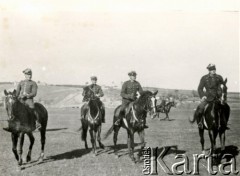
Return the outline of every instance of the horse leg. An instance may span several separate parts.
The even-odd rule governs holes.
[[[96,154],[96,135],[94,131],[92,130],[94,129],[90,129],[89,132],[91,137],[92,149],[93,154],[97,155]]]
[[[209,135],[211,143],[211,146],[210,155],[215,153],[215,136],[213,130],[209,130]]]
[[[22,154],[23,150],[22,150],[24,142],[24,133],[21,132],[19,135],[19,138],[20,142],[18,146],[18,154],[19,158],[18,161],[18,165],[21,166],[23,161],[22,158]]]
[[[41,139],[41,151],[38,161],[41,162],[43,161],[44,157],[45,142],[46,140],[46,128],[44,128],[42,127],[40,131]]]
[[[145,146],[145,131],[143,130],[139,132],[138,132],[140,139],[141,144],[141,148],[138,153],[138,160],[139,162],[140,158],[142,155],[143,150]]]
[[[99,145],[100,148],[104,149],[104,146],[101,141],[101,124],[98,128],[98,137],[97,138]]]
[[[219,135],[221,146],[221,151],[223,152],[225,149],[225,132],[221,131],[220,130]]]
[[[120,127],[115,125],[114,126],[114,133],[113,137],[114,147],[114,152],[116,157],[119,157],[117,153],[117,140],[118,134]]]
[[[202,153],[206,154],[205,153],[204,148],[204,129],[198,128],[199,130],[200,141],[202,149]]]
[[[170,112],[166,112],[166,118],[170,121],[168,113]]]
[[[30,141],[30,144],[27,156],[26,161],[27,162],[31,161],[31,156],[32,150],[34,143],[35,139],[32,133],[27,133],[28,136]]]
[[[129,156],[133,162],[135,162],[134,153],[134,134],[132,132],[128,132],[128,144]]]
[[[83,122],[82,120],[82,139],[85,143],[85,149],[88,149],[87,138],[88,124]]]
[[[18,136],[16,133],[12,133],[11,135],[12,139],[12,150],[17,161],[19,160],[19,157],[17,151]]]

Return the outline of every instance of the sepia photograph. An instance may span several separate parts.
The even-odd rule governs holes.
[[[240,103],[239,12],[240,2],[236,0],[137,0],[118,0],[114,1],[104,0],[0,0],[0,176],[104,176],[179,175],[238,175],[240,170],[240,159],[239,155],[240,145]]]

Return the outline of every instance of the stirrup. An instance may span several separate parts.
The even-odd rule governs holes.
[[[36,129],[34,130],[38,130],[42,128],[41,124],[38,122],[36,124]]]
[[[114,125],[119,126],[120,124],[120,119],[116,120],[118,121],[115,121]]]
[[[203,129],[203,125],[201,121],[199,124],[198,122],[198,128]]]

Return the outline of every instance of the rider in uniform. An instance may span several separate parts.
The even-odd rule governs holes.
[[[99,101],[99,103],[102,115],[102,123],[105,123],[105,109],[104,104],[100,101],[100,97],[103,97],[104,95],[103,91],[102,90],[101,86],[100,86],[96,84],[97,82],[97,78],[96,76],[92,76],[91,79],[92,84],[88,86],[87,87],[91,89],[93,91],[94,95]],[[82,106],[81,111],[81,119],[84,119],[87,112],[89,108],[88,103],[86,103]],[[84,100],[83,98],[83,102],[88,102],[90,97],[84,97],[86,96],[86,92],[84,87],[82,95],[83,95]]]
[[[223,79],[221,75],[216,74],[216,66],[213,64],[209,64],[207,67],[209,74],[206,75],[201,78],[198,88],[198,92],[201,99],[201,102],[197,108],[196,112],[195,110],[195,115],[197,118],[199,123],[198,124],[199,128],[203,128],[202,119],[205,107],[208,103],[216,100],[219,101],[220,96],[221,98],[222,91],[220,86],[223,84]],[[228,127],[225,128],[229,129]],[[205,88],[205,92],[204,90]]]
[[[127,81],[123,83],[121,92],[122,102],[122,110],[131,103],[135,101],[137,98],[137,92],[142,92],[143,90],[140,83],[137,81],[136,80],[137,73],[134,71],[132,71],[128,73],[130,80]],[[117,125],[121,124],[120,123],[120,120],[124,117],[121,116],[115,123]],[[148,126],[146,124],[146,118],[145,116],[144,128],[148,128]]]

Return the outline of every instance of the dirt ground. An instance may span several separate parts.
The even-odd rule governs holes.
[[[126,131],[121,128],[118,139],[119,158],[115,158],[112,147],[113,147],[112,135],[102,143],[107,147],[103,150],[98,148],[98,154],[95,158],[91,152],[90,134],[88,134],[88,144],[90,149],[86,150],[83,143],[80,138],[80,133],[76,132],[80,125],[79,117],[80,109],[69,108],[61,109],[48,109],[49,113],[49,118],[44,162],[40,163],[36,162],[40,153],[40,133],[34,132],[35,139],[36,139],[32,155],[32,162],[24,164],[19,172],[17,163],[11,150],[11,136],[9,132],[5,132],[2,128],[6,122],[2,120],[7,118],[5,110],[1,108],[0,111],[0,161],[0,175],[6,176],[11,175],[37,176],[46,175],[80,176],[91,175],[95,175],[102,176],[107,175],[118,176],[123,175],[136,176],[143,175],[142,171],[143,167],[143,162],[135,164],[131,161],[127,154],[127,138]],[[193,111],[185,109],[173,109],[170,113],[171,121],[161,121],[157,118],[153,119],[148,118],[147,121],[149,128],[145,131],[147,146],[152,147],[158,147],[171,146],[171,150],[163,159],[169,167],[180,160],[175,159],[176,154],[186,154],[189,158],[191,164],[193,158],[192,154],[201,154],[201,149],[198,132],[196,124],[192,125],[188,122],[188,118],[192,115]],[[226,150],[236,156],[237,169],[240,170],[240,160],[238,155],[239,151],[240,141],[239,135],[240,131],[239,127],[240,123],[240,110],[232,110],[229,125],[231,129],[226,132]],[[110,127],[112,123],[112,119],[113,109],[106,109],[106,122],[102,128],[102,137]],[[201,161],[200,168],[200,175],[208,175],[205,161]],[[24,161],[28,149],[29,141],[26,136],[24,146]],[[205,132],[206,149],[210,147],[208,134]],[[158,167],[158,175],[168,175],[163,172],[161,167]],[[139,137],[135,133],[135,143],[139,143]],[[219,138],[217,140],[217,147],[220,147]],[[192,163],[189,168],[192,170]],[[162,113],[161,118],[165,117]],[[182,170],[181,166],[178,170]],[[139,147],[134,148],[139,150]]]

